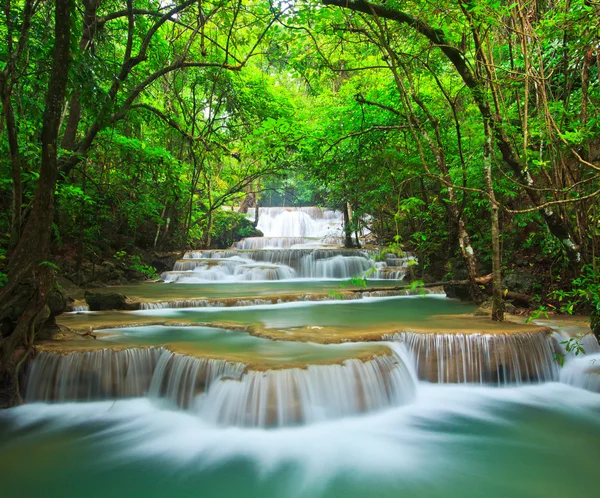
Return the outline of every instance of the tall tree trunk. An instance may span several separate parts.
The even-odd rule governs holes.
[[[81,117],[81,92],[79,88],[71,96],[69,103],[69,113],[61,144],[61,147],[68,150],[73,150],[75,146],[78,128]],[[83,0],[85,7],[84,12],[82,36],[78,47],[83,54],[90,48],[94,37],[97,26],[97,21],[96,17],[98,8],[101,0]]]
[[[210,246],[212,242],[212,234],[211,234],[213,226],[213,210],[212,206],[209,206],[209,210],[208,214],[207,225],[205,241],[204,245],[206,249],[210,249]]]
[[[57,141],[61,114],[64,103],[68,79],[70,32],[71,25],[70,0],[55,0],[55,32],[52,68],[47,91],[41,139],[42,144],[40,173],[30,213],[19,242],[9,260],[8,282],[0,291],[0,321],[10,325],[10,334],[0,345],[0,383],[4,387],[10,405],[20,400],[18,386],[18,370],[24,359],[15,354],[18,348],[25,347],[24,358],[30,353],[36,335],[49,317],[48,296],[54,286],[54,277],[51,268],[45,263],[50,255],[50,245],[54,208],[54,195],[57,177]]]
[[[348,202],[344,202],[343,205],[344,232],[345,238],[345,248],[353,248],[352,234],[352,230],[350,224],[351,219],[350,218],[349,206]]]
[[[492,170],[492,153],[493,149],[492,138],[492,133],[488,122],[484,122],[485,139],[484,146],[484,153],[483,157],[486,183],[490,202],[491,220],[492,258],[493,287],[492,296],[492,308],[491,317],[493,321],[504,321],[504,314],[502,288],[502,259],[500,241],[499,214],[499,208],[496,202],[493,183]]]
[[[20,236],[22,219],[21,216],[22,194],[21,160],[18,145],[17,129],[11,100],[9,94],[3,91],[2,99],[3,103],[3,113],[5,118],[8,141],[11,166],[12,188],[11,218],[10,237],[9,247],[12,249],[17,246]]]

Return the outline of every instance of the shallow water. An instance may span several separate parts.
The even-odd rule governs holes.
[[[422,324],[429,322],[439,324],[448,324],[452,319],[447,317],[437,318],[434,315],[447,315],[468,313],[474,311],[475,306],[442,297],[426,296],[408,296],[391,298],[367,298],[351,301],[300,302],[271,305],[224,308],[167,309],[138,311],[134,313],[140,316],[161,317],[199,322],[231,322],[245,325],[259,323],[270,329],[289,330],[299,327],[331,327],[366,330],[383,326],[398,327]]]
[[[129,297],[165,300],[183,298],[198,298],[202,297],[211,298],[240,297],[301,293],[327,293],[331,291],[339,292],[344,289],[355,289],[360,287],[349,285],[342,287],[339,280],[299,280],[294,281],[237,282],[205,283],[201,284],[159,283],[142,283],[134,285],[117,286],[97,289],[93,289],[93,292],[114,292],[121,293]],[[367,286],[382,288],[403,285],[397,281],[379,280],[367,280]]]
[[[244,331],[204,327],[147,326],[145,327],[130,327],[106,330],[98,334],[98,338],[109,346],[113,344],[127,344],[133,346],[139,345],[146,346],[171,345],[175,351],[182,350],[192,353],[217,357],[239,358],[252,363],[268,363],[272,364],[285,363],[297,363],[330,361],[334,362],[354,357],[370,351],[381,351],[382,347],[379,343],[361,344],[354,343],[326,345],[309,342],[275,341],[253,336]]]
[[[564,385],[549,384],[507,389],[420,384],[415,403],[373,414],[298,427],[267,430],[217,427],[187,413],[167,410],[145,398],[115,402],[27,405],[0,413],[0,462],[3,496],[24,498],[51,497],[203,497],[413,497],[442,498],[465,497],[510,498],[541,497],[585,497],[597,495],[597,466],[600,444],[600,395]]]

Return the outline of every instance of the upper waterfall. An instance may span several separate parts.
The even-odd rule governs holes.
[[[341,212],[315,207],[301,207],[293,208],[271,207],[260,207],[259,216],[257,227],[266,237],[301,237],[314,238],[341,237],[343,233],[343,220]]]
[[[249,237],[235,243],[231,249],[217,250],[192,251],[185,254],[184,259],[176,262],[172,272],[165,272],[162,277],[167,282],[189,283],[259,281],[302,279],[344,279],[367,275],[373,279],[401,280],[408,272],[411,257],[398,257],[390,253],[381,258],[379,249],[343,249],[343,215],[338,211],[316,207],[285,208],[281,207],[260,207],[258,213],[258,227],[265,237]]]

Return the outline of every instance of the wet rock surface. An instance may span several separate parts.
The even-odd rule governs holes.
[[[130,301],[125,295],[111,292],[91,292],[89,291],[85,293],[85,299],[89,306],[90,311],[122,310],[133,310],[138,309],[139,305]]]

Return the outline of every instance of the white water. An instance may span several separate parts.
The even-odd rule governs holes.
[[[403,343],[413,355],[418,375],[420,379],[438,383],[461,382],[504,385],[509,384],[519,384],[525,382],[548,382],[558,379],[558,365],[554,356],[556,344],[553,338],[545,333],[493,334],[460,333],[452,334],[420,333],[403,332],[386,338]]]
[[[595,392],[600,393],[600,353],[578,355],[577,357],[568,359],[560,372],[560,381],[580,388]]]
[[[253,237],[245,238],[234,244],[234,248],[242,250],[281,249],[323,248],[334,248],[342,246],[344,242],[344,238],[339,236],[327,236],[325,237]]]
[[[213,359],[192,357],[173,353],[163,348],[141,348],[118,351],[106,350],[70,354],[40,353],[30,365],[26,393],[26,401],[87,401],[145,396],[169,400],[175,405],[193,412],[203,420],[214,424],[259,427],[307,424],[390,408],[411,402],[418,393],[416,378],[437,383],[466,383],[503,386],[557,381],[594,391],[600,391],[600,353],[569,359],[561,371],[553,355],[556,345],[555,339],[544,333],[500,335],[470,334],[426,334],[402,333],[389,337],[393,342],[385,343],[394,352],[365,361],[350,359],[340,364],[324,365],[309,365],[305,368],[288,368],[263,371],[248,371],[245,364]]]
[[[315,207],[284,208],[276,207],[264,207],[259,209],[259,221],[256,227],[267,237],[305,237],[316,238],[339,237],[343,236],[343,220],[342,213],[338,211],[327,210]]]
[[[192,398],[209,387],[211,383],[223,377],[239,378],[246,365],[213,359],[200,359],[187,356],[174,354],[163,348],[134,348],[118,351],[104,349],[96,351],[61,354],[42,352],[32,361],[25,392],[26,402],[41,401],[87,401],[145,396],[163,397],[172,400],[180,406],[187,406]]]
[[[419,395],[414,403],[366,415],[277,430],[218,426],[186,413],[166,410],[146,399],[76,404],[29,404],[1,413],[22,435],[25,431],[45,443],[38,461],[54,449],[77,455],[76,448],[89,448],[89,466],[66,468],[62,462],[55,468],[44,462],[48,470],[42,486],[49,497],[61,489],[56,483],[71,483],[80,472],[86,477],[76,480],[102,489],[93,496],[130,496],[136,484],[146,483],[143,496],[190,496],[195,492],[209,497],[234,496],[235,486],[227,486],[242,479],[251,497],[372,497],[395,496],[448,498],[473,497],[595,496],[594,457],[599,430],[600,395],[555,383],[503,389],[470,386],[419,385]],[[20,491],[12,496],[43,496],[25,490],[30,487],[7,471],[2,482]],[[13,459],[36,457],[17,450],[4,460],[4,470]],[[136,462],[145,472],[136,478],[130,471]],[[242,461],[251,462],[247,473],[234,463]],[[121,481],[113,475],[123,468],[125,479]],[[572,483],[565,474],[578,476]],[[53,475],[62,475],[62,480],[51,480]],[[341,490],[334,484],[345,483]]]
[[[261,208],[258,227],[266,236],[248,238],[236,243],[232,249],[222,250],[190,251],[184,255],[184,259],[176,262],[173,271],[164,273],[162,277],[165,282],[185,283],[263,281],[305,279],[334,279],[339,280],[366,275],[374,279],[403,279],[408,272],[408,268],[414,258],[409,256],[402,259],[388,254],[383,261],[375,261],[380,251],[372,250],[355,250],[342,248],[343,220],[339,212],[313,207],[301,208]]]
[[[334,418],[339,418],[401,405],[413,399],[416,391],[416,383],[407,360],[398,354],[376,357],[369,361],[347,360],[341,365],[310,365],[304,369],[297,368],[259,372],[250,372],[238,381],[226,381],[213,385],[205,395],[197,399],[196,411],[203,420],[223,425],[235,425],[259,427],[313,423]]]
[[[199,358],[173,353],[163,348],[139,348],[120,351],[102,350],[92,352],[61,354],[43,352],[32,362],[25,393],[27,402],[42,401],[88,401],[145,396],[158,399],[168,399],[177,406],[194,411],[204,420],[225,425],[260,426],[278,426],[314,422],[397,406],[414,398],[416,383],[410,361],[403,349],[395,348],[392,354],[364,361],[352,359],[334,365],[310,365],[306,368],[246,372],[246,365],[217,359]]]

